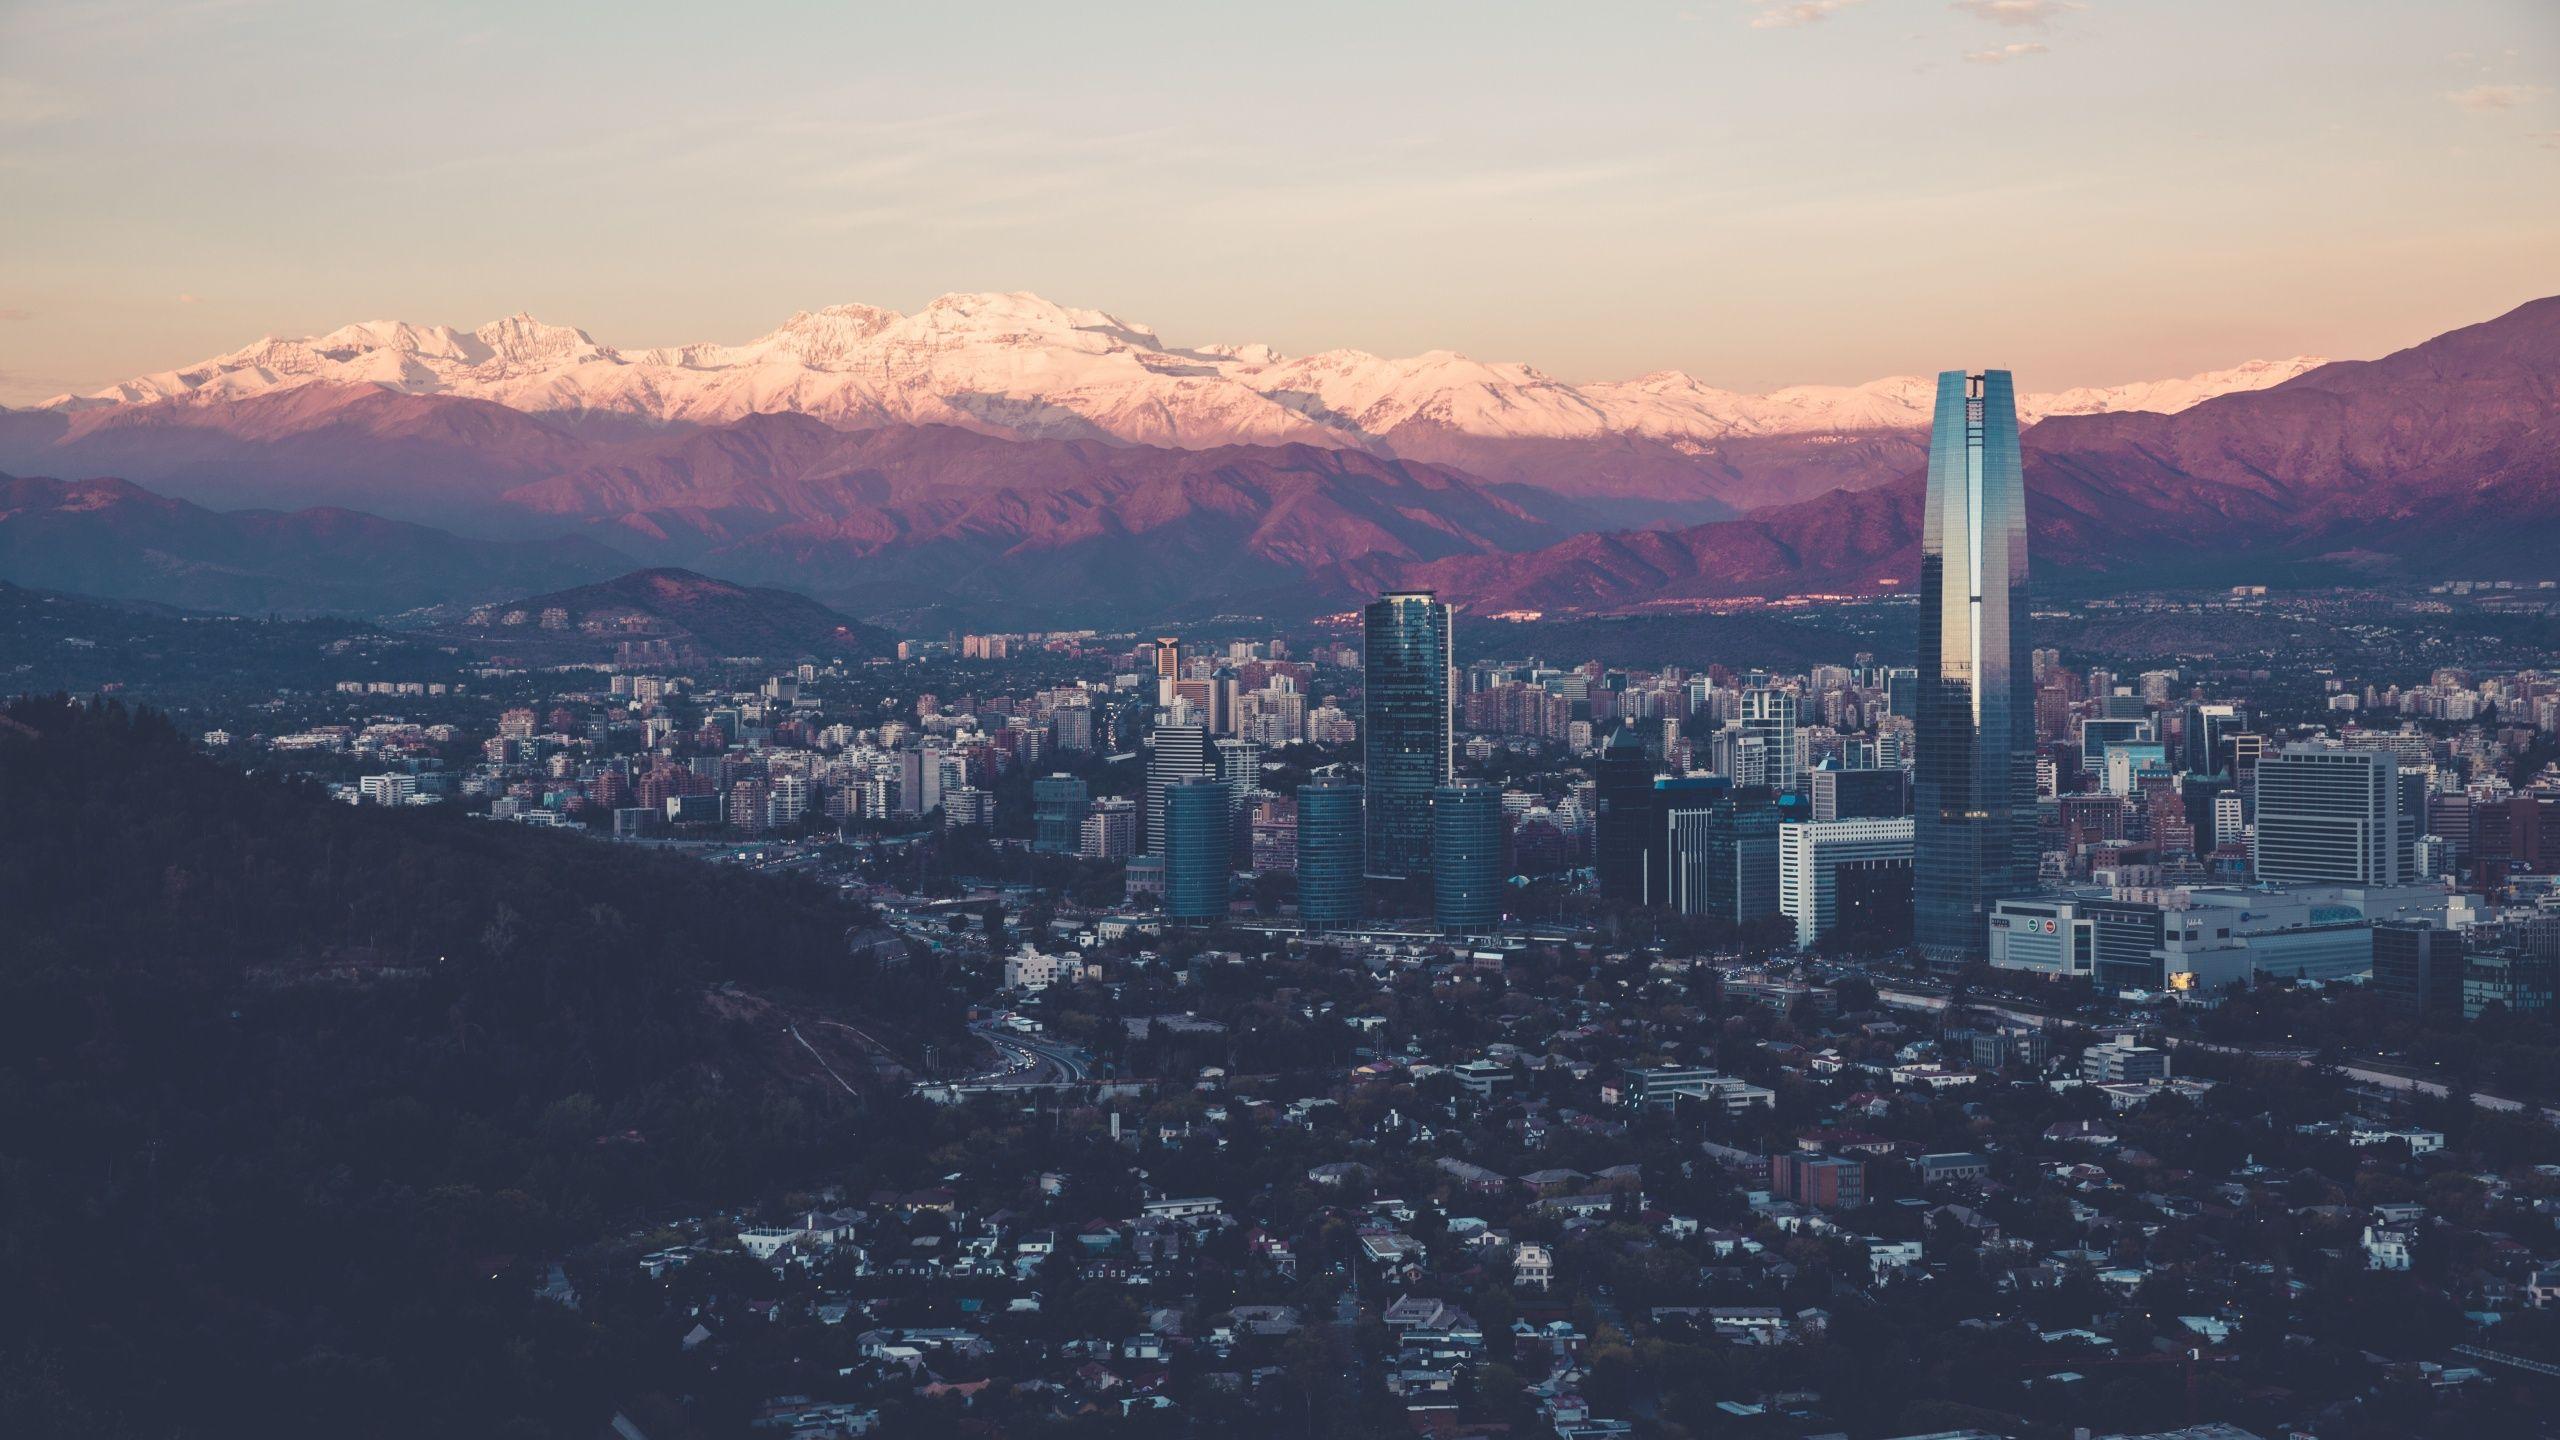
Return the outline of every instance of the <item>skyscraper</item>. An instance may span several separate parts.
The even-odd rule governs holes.
[[[1197,724],[1167,724],[1156,726],[1151,738],[1152,750],[1148,762],[1145,854],[1164,855],[1168,787],[1194,777],[1216,774],[1205,729]]]
[[[1763,783],[1781,791],[1802,789],[1803,758],[1798,728],[1799,700],[1793,692],[1767,687],[1752,687],[1743,692],[1740,722],[1742,738],[1760,740],[1764,748],[1765,777],[1755,780],[1736,775],[1736,783]]]
[[[1034,780],[1035,849],[1051,853],[1072,854],[1078,848],[1085,818],[1090,808],[1090,792],[1087,783],[1074,775],[1057,773]]]
[[[1342,777],[1309,779],[1297,792],[1297,862],[1300,917],[1310,931],[1355,927],[1365,915],[1363,788]]]
[[[1504,823],[1499,789],[1481,782],[1463,782],[1439,787],[1432,797],[1434,919],[1438,929],[1447,934],[1485,934],[1497,929],[1500,920]]]
[[[2259,880],[2364,885],[2403,885],[2416,879],[2416,845],[2425,809],[2424,772],[2402,772],[2392,752],[2306,744],[2288,746],[2265,756],[2257,766],[2253,867]]]
[[[1434,791],[1452,780],[1453,726],[1451,610],[1427,591],[1387,593],[1365,611],[1364,750],[1368,868],[1371,874],[1394,877],[1425,875],[1432,866],[1431,810]]]
[[[1163,862],[1165,914],[1177,919],[1206,920],[1221,918],[1226,914],[1232,846],[1227,785],[1213,776],[1191,776],[1173,783],[1164,791],[1165,815]]]
[[[1610,734],[1595,765],[1597,878],[1603,899],[1637,903],[1645,898],[1647,845],[1656,821],[1653,788],[1655,765],[1641,736],[1632,727],[1623,727]]]
[[[1939,375],[1924,512],[1915,768],[1915,939],[1934,962],[1957,963],[1987,954],[1988,913],[1994,900],[2030,890],[2036,877],[2034,704],[2028,625],[2026,516],[2012,377],[1995,369],[1976,376],[1952,370]]]

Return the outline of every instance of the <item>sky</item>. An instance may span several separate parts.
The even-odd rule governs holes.
[[[2373,356],[2560,290],[2560,5],[2543,0],[1598,0],[1577,3],[648,4],[0,1],[0,403],[18,404],[364,318],[472,325],[523,309],[622,347],[753,338],[798,310],[854,300],[909,311],[948,291],[1027,290],[1152,326],[1172,343],[1459,352],[1587,381],[1675,368],[1735,389],[2005,365],[2028,391],[2180,375],[2266,356]]]

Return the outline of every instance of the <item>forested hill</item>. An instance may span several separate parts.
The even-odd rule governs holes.
[[[777,1019],[719,987],[814,1007],[862,1005],[883,1033],[948,1040],[959,1028],[946,992],[930,974],[877,974],[847,958],[846,933],[866,917],[812,886],[447,814],[343,807],[307,787],[236,773],[198,755],[158,716],[55,700],[14,702],[0,719],[0,1296],[0,1435],[594,1435],[612,1397],[647,1387],[635,1351],[532,1295],[528,1269],[637,1215],[735,1199],[818,1175],[903,1129],[894,1088],[859,1101],[796,1066]]]

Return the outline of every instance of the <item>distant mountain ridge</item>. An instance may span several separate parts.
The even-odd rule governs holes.
[[[583,537],[512,541],[469,539],[433,528],[332,506],[294,511],[214,511],[115,479],[68,481],[0,475],[0,576],[24,586],[246,614],[267,612],[377,614],[464,598],[491,598],[612,575],[630,565],[626,557]]]
[[[1142,324],[1020,293],[945,295],[911,316],[859,303],[803,312],[749,343],[622,349],[521,313],[471,331],[393,321],[363,322],[309,338],[272,337],[204,361],[46,403],[56,411],[245,399],[314,384],[375,385],[406,394],[485,399],[526,414],[720,427],[757,414],[804,414],[843,429],[945,425],[1010,439],[1091,440],[1182,449],[1299,443],[1458,466],[1494,481],[1540,485],[1560,493],[1744,506],[1816,492],[1857,477],[1841,456],[1794,456],[1849,436],[1906,438],[1927,425],[1928,381],[1899,376],[1853,386],[1799,385],[1760,395],[1725,390],[1668,370],[1623,382],[1569,384],[1525,364],[1479,362],[1445,349],[1397,359],[1344,348],[1291,358],[1262,345],[1175,347]],[[2323,362],[2297,356],[2188,377],[2027,397],[2027,416],[2187,406],[2216,394],[2274,384]]]

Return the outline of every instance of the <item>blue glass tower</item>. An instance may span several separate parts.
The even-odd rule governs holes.
[[[2009,371],[1947,371],[1938,378],[1923,523],[1919,657],[1915,725],[1915,939],[1933,963],[1956,964],[1985,955],[1991,902],[2032,889],[2036,878],[2034,697],[2028,619],[2028,557],[2024,491],[2013,386]]]
[[[1229,786],[1214,776],[1196,776],[1170,783],[1165,790],[1164,911],[1171,918],[1189,920],[1224,919],[1228,908],[1231,849],[1229,818]]]
[[[1497,930],[1500,920],[1503,879],[1502,853],[1504,830],[1500,791],[1488,784],[1468,782],[1439,787],[1431,799],[1434,911],[1435,926],[1446,934],[1487,934]]]
[[[1433,866],[1431,810],[1434,792],[1453,777],[1452,643],[1450,606],[1438,603],[1430,591],[1388,593],[1365,609],[1364,742],[1368,873],[1386,878],[1427,875]]]
[[[1310,931],[1356,927],[1365,917],[1364,823],[1362,786],[1345,778],[1327,777],[1309,780],[1297,790],[1297,874],[1300,918]]]

